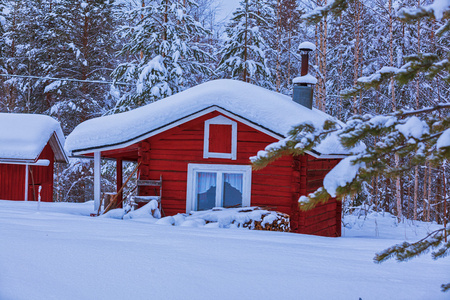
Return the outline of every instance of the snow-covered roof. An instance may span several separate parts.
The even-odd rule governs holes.
[[[33,163],[37,161],[44,148],[49,141],[57,161],[66,162],[67,156],[64,150],[64,144],[65,140],[59,122],[48,116],[35,114],[24,114],[0,113],[0,162],[4,162]]]
[[[285,138],[293,126],[305,121],[309,121],[318,126],[322,125],[325,120],[333,117],[316,109],[309,109],[294,102],[290,97],[244,82],[227,79],[220,79],[201,84],[174,95],[128,112],[95,118],[84,122],[77,126],[67,138],[66,143],[66,149],[74,155],[83,154],[99,150],[103,151],[122,148],[132,144],[173,127],[174,125],[213,110],[217,110],[227,113],[233,117],[243,120],[255,127],[279,139]],[[330,136],[319,145],[315,150],[322,155],[341,155],[349,153],[338,142],[336,136]]]

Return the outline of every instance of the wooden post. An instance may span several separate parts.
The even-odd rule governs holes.
[[[100,206],[101,186],[101,163],[100,165],[101,159],[101,152],[97,151],[95,152],[94,153],[94,211],[98,211],[98,210]]]
[[[119,193],[123,185],[123,168],[122,159],[116,159],[116,184],[117,200],[119,203],[123,201],[123,193],[121,192]]]
[[[25,191],[24,196],[25,194],[24,198],[26,198],[23,200],[28,201],[28,175],[29,169],[27,168],[29,168],[28,164],[25,164]]]

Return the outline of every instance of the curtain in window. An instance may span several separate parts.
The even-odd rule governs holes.
[[[197,175],[197,210],[206,210],[215,207],[216,189],[216,181],[217,176],[216,173],[198,172]]]
[[[237,207],[242,206],[243,179],[243,174],[224,173],[223,176],[224,185],[223,190],[223,207]]]
[[[216,173],[198,172],[198,178],[197,183],[198,181],[197,190],[200,195],[201,194],[206,192],[212,187],[216,187]]]

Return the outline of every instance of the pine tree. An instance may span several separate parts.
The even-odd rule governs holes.
[[[266,56],[267,44],[263,37],[262,29],[268,25],[268,16],[272,14],[272,8],[263,0],[242,0],[238,8],[234,13],[229,25],[226,27],[227,37],[222,48],[219,53],[221,58],[218,67],[217,72],[224,72],[224,77],[229,77],[256,84],[263,85],[267,78],[271,73],[267,64]]]
[[[134,8],[126,13],[126,20],[136,25],[126,25],[120,30],[120,34],[125,38],[126,42],[121,51],[121,55],[129,57],[129,61],[118,66],[114,71],[112,75],[115,79],[132,83],[136,87],[129,91],[116,106],[116,111],[128,110],[163,98],[179,92],[189,86],[191,76],[197,75],[212,74],[207,62],[211,58],[210,54],[202,47],[201,43],[210,33],[203,26],[187,13],[187,7],[194,6],[194,2],[187,0],[182,3],[178,0],[152,0],[141,2],[142,7]]]

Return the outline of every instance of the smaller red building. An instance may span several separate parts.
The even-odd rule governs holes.
[[[330,236],[341,236],[341,206],[339,201],[333,200],[308,212],[301,212],[298,207],[298,200],[300,196],[313,192],[322,185],[324,177],[348,152],[336,142],[335,136],[328,137],[315,149],[300,157],[285,156],[259,171],[252,170],[249,158],[270,144],[285,139],[293,125],[306,121],[320,125],[331,116],[317,110],[306,107],[286,96],[243,82],[231,80],[215,80],[197,86],[167,98],[131,111],[84,121],[67,137],[66,148],[74,155],[94,156],[96,174],[100,173],[100,157],[117,160],[118,191],[122,184],[122,160],[139,162],[139,179],[150,181],[162,180],[162,206],[166,215],[209,209],[214,207],[261,206],[289,214],[293,232]],[[143,187],[139,191],[140,196],[154,196],[154,187]],[[97,175],[96,208],[100,205],[100,179]]]
[[[53,172],[54,162],[68,162],[67,154],[64,149],[64,144],[65,140],[59,123],[55,120],[48,116],[32,114],[16,114],[0,113],[0,199],[5,200],[39,200],[49,202],[53,201]]]

